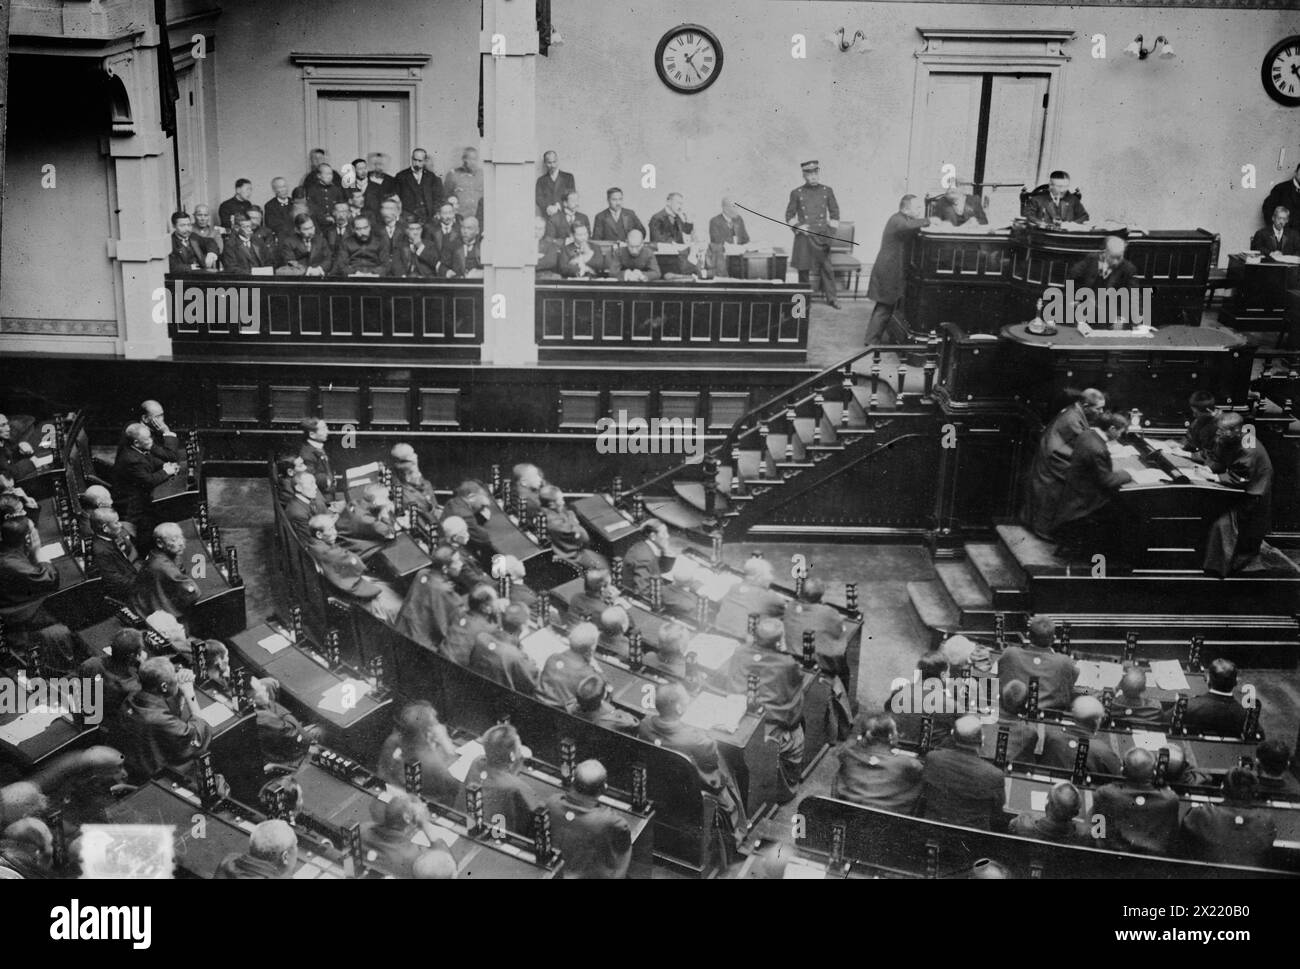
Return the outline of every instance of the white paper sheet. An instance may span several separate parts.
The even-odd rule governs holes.
[[[732,695],[724,696],[705,692],[700,694],[692,700],[683,715],[683,722],[701,729],[714,729],[729,733],[734,733],[746,711],[746,698],[742,695]]]
[[[41,734],[56,721],[68,715],[69,711],[62,707],[37,707],[26,712],[0,727],[0,738],[14,746]]]
[[[1030,809],[1037,812],[1046,810],[1048,799],[1048,791],[1035,789],[1030,791]]]
[[[37,560],[42,563],[47,562],[51,562],[65,554],[63,545],[59,542],[52,542],[41,547],[37,552]]]
[[[1132,736],[1135,747],[1151,751],[1157,751],[1164,747],[1168,746],[1167,736],[1163,733],[1134,730]]]
[[[1186,691],[1191,688],[1178,660],[1151,661],[1151,669],[1155,683],[1160,689],[1172,691]]]
[[[474,761],[485,753],[484,749],[478,741],[470,741],[458,749],[458,758],[448,769],[450,774],[464,785],[469,770]]]
[[[358,704],[361,699],[370,692],[370,684],[364,681],[349,678],[332,686],[322,694],[321,700],[315,705],[318,709],[340,715],[351,712]]]
[[[727,637],[706,633],[701,633],[692,638],[686,648],[686,652],[695,652],[698,664],[711,671],[717,671],[729,660],[739,645],[738,641]]]
[[[220,703],[213,703],[203,708],[199,712],[199,716],[211,726],[215,728],[235,716],[227,707]]]
[[[292,645],[289,640],[279,633],[276,633],[258,641],[257,645],[269,654],[273,655]]]
[[[566,641],[549,628],[544,628],[529,635],[521,641],[521,648],[540,670],[549,657],[564,651],[569,647]]]
[[[1168,482],[1172,480],[1163,470],[1156,468],[1151,468],[1144,467],[1129,470],[1129,474],[1135,483],[1144,485],[1157,483]]]

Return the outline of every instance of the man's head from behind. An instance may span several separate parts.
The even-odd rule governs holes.
[[[1269,739],[1258,745],[1255,756],[1261,773],[1273,776],[1282,775],[1289,767],[1291,756],[1291,751],[1285,743],[1276,739]]]
[[[284,873],[291,872],[296,866],[298,853],[296,836],[291,826],[283,820],[273,819],[262,822],[255,827],[250,835],[249,846],[249,855],[254,858],[274,865],[279,872]]]
[[[1225,658],[1220,657],[1211,661],[1207,669],[1207,683],[1210,689],[1222,693],[1233,693],[1237,684],[1237,669],[1235,663]]]
[[[133,628],[126,628],[118,631],[113,637],[110,648],[110,654],[112,662],[120,667],[137,668],[147,661],[148,653],[146,649],[142,632]]]
[[[1223,793],[1226,801],[1249,802],[1255,800],[1258,794],[1258,778],[1254,771],[1248,768],[1238,766],[1228,771],[1223,780]]]
[[[590,797],[596,797],[604,794],[607,784],[607,771],[599,761],[593,759],[581,762],[574,768],[573,783],[573,788],[576,793]]]
[[[882,714],[868,717],[864,724],[862,739],[862,743],[893,745],[897,742],[898,736],[897,724],[893,717],[887,714]]]
[[[599,619],[601,636],[611,639],[627,632],[629,625],[629,618],[626,610],[620,606],[610,606],[601,612]]]
[[[1019,714],[1023,709],[1029,693],[1029,688],[1022,680],[1014,679],[1009,681],[1002,687],[1000,695],[1000,713],[1004,716],[1014,716]]]
[[[1035,616],[1030,619],[1028,625],[1028,634],[1031,646],[1042,648],[1052,648],[1055,635],[1055,625],[1051,619],[1043,616]]]
[[[980,748],[982,743],[982,724],[978,717],[969,715],[958,718],[954,725],[953,739],[957,746],[974,749]]]
[[[1102,703],[1094,696],[1080,696],[1075,699],[1071,707],[1071,716],[1082,726],[1092,732],[1096,732],[1100,727],[1105,717],[1105,709]]]
[[[748,585],[760,588],[769,588],[774,578],[774,573],[770,562],[763,558],[755,556],[746,560],[743,566],[744,580]]]
[[[155,657],[145,660],[139,667],[138,678],[144,692],[160,696],[168,696],[176,693],[178,681],[175,667],[169,658]]]
[[[569,633],[569,646],[575,652],[588,656],[592,654],[599,636],[596,626],[589,622],[582,622],[573,626]]]
[[[1136,702],[1141,700],[1146,689],[1147,683],[1146,674],[1141,668],[1132,667],[1124,672],[1119,682],[1119,692],[1124,699]]]
[[[512,724],[497,724],[490,728],[482,737],[480,741],[483,747],[486,765],[495,769],[510,769],[519,763],[521,755],[521,741],[517,730]]]
[[[1082,804],[1082,797],[1077,787],[1068,782],[1063,782],[1054,786],[1049,793],[1044,812],[1049,819],[1060,822],[1068,822],[1077,817]]]
[[[1156,759],[1152,752],[1143,748],[1135,747],[1126,752],[1123,759],[1122,772],[1125,779],[1135,784],[1147,784],[1152,781],[1156,764]]]
[[[604,569],[594,568],[589,570],[584,574],[583,585],[585,593],[592,596],[598,596],[610,582],[610,573]]]
[[[600,709],[604,701],[607,690],[606,682],[598,675],[592,674],[583,678],[579,683],[575,691],[575,697],[578,709],[585,713],[593,713]]]
[[[655,705],[657,713],[662,719],[670,721],[680,720],[689,704],[689,695],[682,683],[668,682],[657,686],[655,692]]]
[[[780,620],[771,617],[760,619],[755,628],[754,639],[756,645],[761,648],[772,649],[784,649],[784,626]]]

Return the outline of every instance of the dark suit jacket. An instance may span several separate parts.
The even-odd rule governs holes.
[[[169,272],[175,273],[192,271],[192,266],[196,265],[200,271],[206,269],[205,258],[208,253],[219,254],[220,250],[215,241],[192,232],[187,241],[182,241],[174,231],[171,236],[171,249],[169,257]]]
[[[896,304],[903,296],[905,266],[907,249],[921,227],[928,224],[928,220],[912,219],[900,212],[895,212],[888,220],[882,232],[880,248],[870,274],[867,297],[888,305]]]
[[[549,219],[547,207],[551,205],[561,205],[564,197],[570,192],[576,190],[576,184],[573,175],[562,170],[557,172],[555,180],[545,173],[538,177],[535,187],[535,202],[537,214]]]
[[[804,716],[801,667],[791,654],[742,644],[715,678],[731,694],[745,694],[749,674],[757,674],[757,700],[764,708],[764,721],[790,730],[801,724]]]
[[[1284,206],[1290,210],[1293,219],[1300,218],[1300,189],[1296,182],[1297,175],[1273,185],[1262,205],[1262,211],[1265,223],[1271,223],[1274,208],[1279,205]]]
[[[621,879],[626,877],[631,859],[631,830],[626,820],[591,797],[572,791],[567,791],[552,796],[547,805],[550,813],[553,845],[560,850],[564,859],[562,877],[589,879]]]
[[[563,246],[559,241],[544,235],[537,243],[537,260],[535,268],[536,273],[549,273],[558,274],[559,268],[559,259]]]
[[[539,672],[531,659],[515,644],[506,639],[504,635],[481,638],[473,645],[468,664],[470,669],[517,692],[530,696],[536,693],[538,686]]]
[[[1096,290],[1109,289],[1130,289],[1133,285],[1133,278],[1136,274],[1136,267],[1129,260],[1122,260],[1104,279],[1100,273],[1098,257],[1090,255],[1071,265],[1066,278],[1076,282],[1076,289],[1083,288]]]
[[[244,200],[235,195],[220,204],[218,211],[219,225],[228,230],[232,229],[232,220],[236,214],[246,214],[252,203]]]
[[[1044,648],[1012,646],[1004,651],[998,662],[999,690],[1012,680],[1019,680],[1027,685],[1034,676],[1039,677],[1039,708],[1068,711],[1072,703],[1072,691],[1078,676],[1078,669],[1073,659],[1066,655]]]
[[[507,831],[526,836],[531,836],[533,820],[532,810],[545,803],[517,773],[489,766],[485,757],[479,757],[470,766],[465,779],[465,785],[476,784],[481,788],[484,821],[491,827],[497,817],[501,818]],[[458,805],[463,811],[464,807],[464,792]]]
[[[400,196],[396,180],[393,176],[384,174],[377,183],[372,176],[368,176],[365,185],[365,196],[364,205],[366,209],[378,216],[382,202],[387,199]]]
[[[1103,785],[1094,792],[1093,812],[1105,818],[1105,837],[1098,845],[1103,848],[1146,854],[1169,854],[1174,846],[1178,832],[1180,803],[1178,796],[1168,788],[1157,789],[1151,784],[1136,784],[1124,781]]]
[[[316,477],[318,487],[322,495],[331,495],[336,490],[335,475],[328,455],[323,449],[319,449],[304,440],[300,448],[299,455],[303,461],[306,469]]]
[[[640,219],[633,210],[626,208],[621,209],[616,220],[610,208],[596,213],[591,236],[592,240],[626,242],[628,232],[633,229],[640,230],[644,235],[646,230]]]
[[[1250,241],[1250,249],[1270,255],[1274,251],[1280,250],[1283,255],[1300,255],[1300,233],[1288,227],[1284,230],[1281,242],[1278,241],[1271,225],[1255,232]]]
[[[364,243],[355,235],[344,237],[338,246],[334,267],[335,274],[345,276],[358,272],[375,273],[381,276],[388,274],[389,259],[384,242],[372,234]]]
[[[156,694],[140,691],[127,698],[120,721],[122,746],[129,779],[134,783],[142,783],[165,767],[185,773],[189,771],[198,757],[208,750],[212,729],[205,720],[192,716],[187,705],[178,697],[171,701]]]
[[[408,244],[393,248],[388,267],[388,274],[393,277],[412,278],[434,278],[438,276],[439,257],[438,250],[426,243],[421,242],[418,252],[413,252]]]
[[[925,801],[924,818],[985,830],[992,830],[992,819],[1001,812],[1005,800],[1004,773],[991,763],[982,759],[978,750],[961,747],[947,747],[930,751],[926,756],[923,774],[923,790]]]
[[[253,268],[272,267],[274,260],[274,254],[263,242],[254,236],[246,243],[236,234],[232,234],[220,258],[220,263],[223,270],[230,273],[250,274]]]
[[[1067,192],[1057,203],[1053,201],[1048,189],[1032,193],[1028,196],[1022,209],[1022,215],[1026,218],[1044,222],[1070,222],[1085,223],[1089,221],[1089,215],[1081,201],[1081,193],[1076,190]]]
[[[418,183],[412,169],[408,168],[398,173],[395,179],[398,193],[404,213],[413,214],[423,223],[435,217],[444,196],[440,179],[428,169],[424,170]]]
[[[1274,853],[1273,843],[1277,836],[1276,825],[1266,812],[1252,809],[1242,804],[1226,802],[1222,804],[1200,803],[1194,805],[1182,821],[1183,848],[1190,857],[1211,863],[1262,867],[1269,867]]]
[[[1096,512],[1110,501],[1115,491],[1124,484],[1132,480],[1128,472],[1114,470],[1108,446],[1091,427],[1075,439],[1073,451],[1052,528],[1057,529],[1063,525],[1086,517]]]
[[[612,251],[606,259],[606,265],[609,275],[617,279],[622,278],[625,271],[635,269],[642,271],[648,281],[660,279],[662,275],[654,251],[647,245],[643,245],[639,252],[633,255],[627,247],[620,247]]]
[[[1214,736],[1240,737],[1246,720],[1247,711],[1235,698],[1213,693],[1207,693],[1189,699],[1183,721],[1184,727],[1190,733]]]
[[[855,738],[839,747],[840,768],[832,784],[831,793],[833,797],[900,814],[911,814],[920,795],[922,786],[923,764],[918,758],[895,752],[886,744],[860,744]]]
[[[459,241],[452,245],[450,263],[440,265],[442,272],[445,277],[449,268],[454,277],[463,277],[472,271],[483,269],[481,250],[482,238],[478,236],[473,242],[468,244],[463,241]]]
[[[648,241],[654,244],[667,243],[684,244],[695,229],[693,223],[684,222],[674,216],[666,210],[661,210],[651,217],[649,224],[649,231],[650,237]]]
[[[579,276],[578,261],[578,248],[576,244],[569,244],[564,246],[559,258],[559,271],[561,276],[568,277],[575,277]],[[605,275],[606,265],[605,258],[599,249],[593,247],[591,256],[586,262],[592,271],[590,275],[597,277]]]
[[[123,540],[124,549],[111,539],[101,535],[94,535],[91,544],[93,561],[103,579],[103,589],[105,593],[124,603],[130,602],[140,567],[139,555],[130,539]]]
[[[155,439],[149,452],[143,453],[132,446],[125,444],[119,447],[112,474],[113,484],[114,506],[123,520],[137,526],[151,507],[153,489],[170,478],[163,468],[164,463],[179,462],[178,454]]]
[[[1079,740],[1089,739],[1089,746],[1085,769],[1088,773],[1118,776],[1122,770],[1119,758],[1111,748],[1105,744],[1103,737],[1090,735],[1087,730],[1076,725],[1043,723],[1038,725],[1042,732],[1042,752],[1037,758],[1037,764],[1071,770],[1075,765]]]
[[[155,550],[150,554],[137,578],[135,589],[134,604],[142,616],[147,616],[156,611],[162,610],[180,619],[184,618],[199,599],[199,590],[195,583],[184,571],[183,567],[161,550]]]
[[[46,597],[58,589],[61,581],[59,573],[51,562],[33,563],[22,548],[11,548],[0,551],[0,618],[11,628],[38,628],[46,624],[44,617],[48,616],[41,608]]]
[[[934,202],[932,211],[934,216],[955,226],[959,226],[973,219],[982,225],[988,225],[988,219],[982,206],[982,201],[978,195],[967,195],[965,201],[965,207],[962,213],[958,214],[952,202],[945,196]]]
[[[462,618],[463,602],[451,583],[444,575],[432,569],[425,569],[410,585],[394,627],[405,636],[423,645],[436,648],[446,639],[452,626]]]
[[[311,212],[319,227],[329,221],[334,205],[340,202],[347,203],[347,194],[336,177],[327,184],[320,181],[318,177],[312,176],[305,185],[306,198]]]
[[[469,535],[469,549],[480,557],[490,560],[493,550],[490,534],[473,511],[465,498],[453,495],[443,507],[440,522],[450,517],[460,517],[467,524]]]
[[[709,240],[712,245],[729,244],[746,245],[751,241],[742,217],[737,216],[734,222],[727,219],[725,215],[720,213],[709,220]]]
[[[590,235],[591,225],[587,214],[580,212],[573,213],[572,221],[568,218],[568,214],[563,208],[548,219],[546,233],[549,237],[563,241],[571,238],[573,225],[580,224],[587,226]]]
[[[544,699],[562,707],[577,698],[578,687],[582,681],[593,674],[600,675],[600,671],[594,660],[590,661],[574,650],[569,649],[548,657],[539,678],[539,691]]]
[[[313,540],[312,534],[308,524],[311,517],[326,513],[328,509],[327,505],[323,498],[319,495],[309,504],[305,502],[296,494],[291,494],[284,505],[284,512],[295,534],[305,545]]]
[[[310,268],[321,268],[327,274],[332,270],[334,262],[334,253],[325,237],[321,234],[317,233],[308,244],[296,231],[281,239],[276,265],[281,268],[286,267],[304,272]]]
[[[263,226],[278,238],[293,232],[293,224],[291,216],[292,208],[292,199],[286,199],[283,204],[274,196],[263,205]]]

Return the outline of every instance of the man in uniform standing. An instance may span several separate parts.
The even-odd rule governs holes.
[[[830,244],[839,223],[839,206],[832,189],[820,183],[819,163],[816,159],[802,163],[801,168],[805,183],[791,192],[786,211],[786,223],[795,229],[792,264],[798,272],[800,283],[807,283],[812,269],[816,268],[820,274],[822,291],[827,302],[832,308],[838,308],[837,290],[830,258]]]

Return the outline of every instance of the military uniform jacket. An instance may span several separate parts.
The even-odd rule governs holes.
[[[161,610],[182,619],[199,600],[199,586],[186,574],[183,564],[183,551],[179,561],[160,550],[154,550],[148,557],[137,579],[135,590],[135,605],[142,615],[147,616],[156,611]]]
[[[562,877],[585,879],[626,879],[631,859],[631,829],[626,820],[594,798],[570,790],[552,796],[547,805],[550,814],[553,845],[561,851],[564,862]]]
[[[833,797],[900,814],[911,814],[921,791],[924,767],[919,759],[894,751],[886,744],[872,743],[864,746],[855,739],[841,745],[838,752],[841,765],[830,790]]]
[[[791,265],[796,270],[809,270],[818,266],[812,252],[814,247],[826,250],[830,244],[829,236],[834,236],[835,232],[829,225],[829,220],[839,220],[840,210],[833,190],[825,184],[811,186],[804,184],[791,191],[784,219],[788,224],[793,218],[796,226],[806,224],[808,231],[819,235],[811,236],[806,232],[795,229]]]

